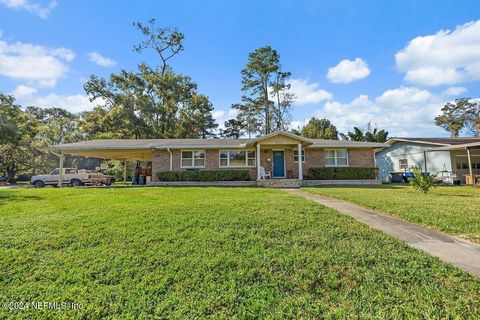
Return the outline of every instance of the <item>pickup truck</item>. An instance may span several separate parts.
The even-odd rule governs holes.
[[[101,173],[84,170],[80,170],[73,168],[63,168],[63,184],[68,184],[75,187],[87,185],[110,185],[115,182],[115,178],[112,176],[105,175]],[[35,187],[39,188],[43,187],[47,185],[58,186],[59,174],[59,169],[57,168],[49,174],[43,175],[38,175],[32,176],[31,180],[31,184]]]

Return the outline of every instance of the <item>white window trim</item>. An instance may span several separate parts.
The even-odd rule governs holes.
[[[199,149],[181,149],[180,152],[180,168],[185,168],[189,169],[194,168],[206,168],[206,162],[207,154],[205,150]],[[193,152],[203,152],[205,156],[204,159],[204,165],[202,166],[195,166],[194,163],[195,162],[194,160],[195,158],[192,158],[192,162],[192,166],[183,166],[183,152],[192,152],[192,157],[193,157]]]
[[[408,159],[404,158],[398,160],[399,162],[398,161],[399,165],[399,170],[404,170],[409,168]],[[402,169],[402,165],[401,163],[403,160],[406,161],[406,166],[404,165]]]
[[[257,154],[255,149],[219,149],[218,154],[219,167],[222,168],[251,168],[256,167],[256,164]],[[231,166],[230,163],[230,158],[228,155],[227,160],[227,165],[221,165],[221,160],[222,158],[220,156],[222,152],[229,152],[231,151],[245,151],[246,153],[245,166]],[[254,164],[249,166],[248,163],[249,158],[248,157],[248,152],[254,152],[255,155],[253,159],[254,159]]]
[[[333,165],[329,165],[325,163],[325,167],[348,167],[349,165],[349,150],[345,148],[340,148],[342,149],[325,149],[325,154],[324,159],[328,159],[327,158],[331,159],[333,157],[326,157],[327,151],[335,151],[335,157],[332,159],[335,159],[335,164]],[[347,164],[345,165],[338,165],[337,162],[337,155],[336,151],[340,151],[338,150],[345,150],[347,151],[347,155],[346,160],[347,158]]]
[[[306,151],[303,147],[302,149],[303,157],[302,156],[303,160],[302,163],[306,163]],[[298,163],[298,156],[296,161],[295,159],[295,152],[299,153],[298,152],[298,150],[294,149],[293,150],[292,154],[294,163]]]

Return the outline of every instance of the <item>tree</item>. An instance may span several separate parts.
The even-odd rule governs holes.
[[[188,103],[181,109],[178,121],[178,132],[177,137],[182,138],[200,138],[204,139],[206,138],[215,137],[214,131],[218,126],[212,114],[213,110],[213,106],[206,96],[194,94]]]
[[[75,142],[81,140],[82,136],[80,132],[79,120],[79,116],[59,107],[47,108],[32,107],[26,107],[25,112],[35,117],[38,124],[37,134],[32,142],[33,149],[31,162],[33,175],[38,171],[43,172],[48,172],[52,170],[56,167],[59,158],[49,150],[49,146],[59,144]]]
[[[230,119],[224,123],[225,129],[221,129],[220,131],[220,135],[224,138],[230,138],[239,139],[244,133],[247,127],[247,124],[243,121],[236,119]]]
[[[435,174],[423,173],[420,168],[415,167],[413,169],[412,167],[413,176],[410,180],[410,184],[414,189],[419,190],[420,190],[425,194],[433,187],[435,187]]]
[[[153,49],[159,57],[161,62],[160,67],[152,67],[144,63],[140,64],[136,73],[123,70],[118,74],[112,74],[108,80],[103,79],[92,75],[85,85],[85,89],[91,101],[100,100],[105,105],[96,107],[93,111],[82,114],[82,127],[90,138],[145,138],[208,137],[214,136],[213,131],[217,126],[212,115],[213,107],[206,97],[197,92],[197,84],[187,76],[175,74],[167,63],[184,48],[183,43],[184,36],[180,31],[155,27],[155,20],[150,20],[148,26],[138,23],[134,24],[145,36],[146,40],[133,48],[139,53],[148,48]]]
[[[361,141],[365,141],[365,136],[363,130],[358,127],[354,127],[353,130],[354,131],[348,131],[345,135],[344,133],[340,133],[341,138],[344,140]]]
[[[245,67],[241,72],[242,78],[242,90],[244,93],[241,104],[235,104],[231,106],[239,111],[238,119],[246,122],[249,133],[260,132],[268,134],[274,130],[285,130],[288,124],[290,107],[295,96],[288,92],[290,88],[288,81],[291,74],[288,72],[283,72],[280,63],[280,58],[277,52],[269,46],[265,46],[255,50],[249,54],[248,61]],[[271,94],[275,98],[271,100],[268,98]],[[274,104],[276,99],[277,105]]]
[[[436,117],[435,118],[435,124],[440,127],[449,132],[452,138],[458,137],[461,131],[466,128],[470,128],[474,133],[479,134],[480,123],[479,119],[480,113],[479,108],[479,104],[471,102],[469,98],[462,98],[454,100],[456,102],[448,102],[441,108],[442,114]]]
[[[295,95],[289,91],[291,86],[288,81],[292,73],[288,72],[282,72],[277,72],[275,81],[272,87],[271,94],[276,102],[277,103],[272,105],[272,121],[274,126],[273,131],[287,131],[291,120],[291,106],[295,99]]]
[[[302,128],[300,135],[309,138],[321,139],[338,140],[338,131],[336,127],[326,118],[320,119],[313,117],[309,121],[307,125]]]
[[[31,156],[34,150],[33,142],[38,130],[38,124],[35,117],[23,111],[19,105],[14,104],[15,100],[13,96],[5,95],[0,93],[0,131],[2,134],[0,138],[0,170],[6,175],[9,182],[14,182],[16,176],[18,172],[32,168],[31,161],[33,157]]]
[[[340,137],[344,140],[360,141],[371,142],[377,142],[382,143],[388,140],[388,131],[383,129],[379,131],[377,127],[372,127],[370,122],[368,122],[366,131],[358,127],[354,127],[352,131],[347,132],[347,134],[339,133]]]
[[[156,19],[149,19],[149,26],[143,24],[139,22],[133,24],[136,28],[140,30],[147,39],[139,44],[134,46],[134,51],[140,53],[147,48],[154,49],[160,58],[162,63],[161,68],[161,76],[165,75],[168,67],[167,62],[177,54],[184,50],[183,41],[185,37],[183,33],[179,32],[177,29],[171,30],[167,28],[161,28],[156,26]]]

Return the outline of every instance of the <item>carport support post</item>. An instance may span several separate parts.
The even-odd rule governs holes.
[[[468,161],[469,170],[470,180],[473,186],[475,183],[473,179],[473,177],[472,162],[471,157],[470,148],[466,148]]]
[[[126,184],[127,176],[127,160],[124,161],[124,165],[123,180],[124,184]]]
[[[298,145],[298,178],[299,180],[303,180],[303,168],[302,149],[302,145],[300,142]]]
[[[426,151],[422,152],[424,153],[424,165],[425,173],[427,173],[427,153]]]
[[[58,187],[60,187],[60,189],[63,185],[63,170],[64,160],[64,156],[65,155],[61,154],[59,156],[59,170]]]

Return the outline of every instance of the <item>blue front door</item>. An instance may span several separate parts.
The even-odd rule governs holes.
[[[284,151],[275,151],[274,149],[273,154],[273,177],[276,178],[284,178],[285,176],[285,166]]]

